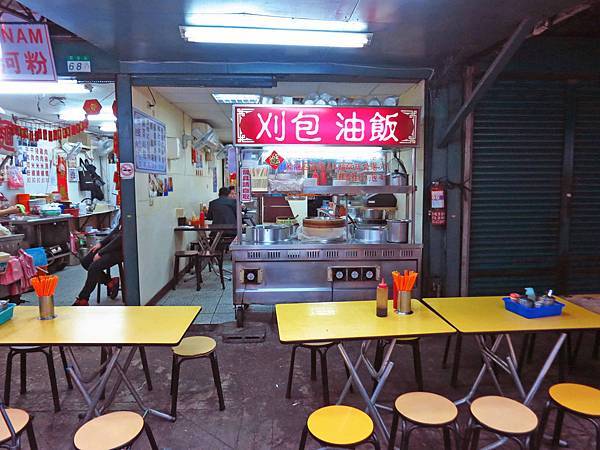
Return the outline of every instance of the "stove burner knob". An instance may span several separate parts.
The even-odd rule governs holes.
[[[350,275],[353,280],[355,280],[359,279],[360,275],[359,271],[355,270],[353,271],[352,271]]]
[[[365,272],[365,278],[369,280],[372,280],[374,277],[374,272],[370,270]]]
[[[341,280],[343,279],[345,274],[344,273],[342,270],[339,270],[335,272],[335,277],[337,280]]]
[[[254,273],[252,272],[248,272],[246,276],[247,280],[247,281],[252,282],[254,281],[256,277]]]

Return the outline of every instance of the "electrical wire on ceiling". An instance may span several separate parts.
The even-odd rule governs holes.
[[[155,107],[157,103],[154,95],[150,87],[148,86],[147,88],[152,98],[153,102],[151,105],[149,105],[150,108],[154,108]]]

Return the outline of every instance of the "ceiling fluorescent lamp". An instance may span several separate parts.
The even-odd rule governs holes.
[[[83,94],[91,92],[82,84],[78,84],[76,80],[59,80],[56,82],[12,82],[0,81],[0,94],[9,94],[14,95],[25,94]]]
[[[59,114],[59,120],[70,122],[81,121],[86,118],[85,112],[82,110],[67,110]],[[87,117],[88,121],[93,122],[105,122],[116,121],[116,117],[111,113],[103,113],[95,115],[88,115]]]
[[[243,28],[221,27],[192,27],[184,26],[180,28],[182,36],[186,41],[204,43],[239,44],[270,45],[326,47],[360,48],[369,44],[372,33],[363,33],[328,31],[271,29],[263,28]]]
[[[256,28],[278,29],[291,30],[310,30],[346,32],[363,32],[367,30],[367,25],[362,22],[332,21],[284,17],[268,16],[249,14],[194,14],[189,17],[189,24],[194,26],[217,27]]]
[[[220,104],[258,104],[262,96],[254,94],[217,94],[213,93],[212,95],[215,101]]]
[[[100,131],[105,132],[111,132],[113,133],[117,131],[117,130],[115,122],[105,122],[100,125]]]

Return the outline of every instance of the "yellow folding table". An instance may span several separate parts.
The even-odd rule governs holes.
[[[297,343],[334,341],[351,375],[337,403],[342,403],[352,384],[364,400],[384,443],[389,439],[389,433],[378,410],[377,399],[394,365],[390,360],[397,338],[422,336],[453,333],[457,331],[418,301],[412,300],[413,315],[399,315],[394,312],[390,301],[388,307],[388,315],[384,318],[377,317],[375,301],[361,301],[277,304],[276,311],[280,342],[291,344]],[[390,339],[390,344],[386,349],[380,369],[376,370],[366,356],[366,352],[371,342],[380,339]],[[376,386],[371,396],[357,373],[361,364],[365,365],[371,377],[376,381]],[[354,364],[344,347],[344,341],[362,340],[360,355]]]
[[[139,394],[126,375],[127,370],[138,346],[176,346],[201,310],[200,306],[172,306],[150,307],[121,306],[81,307],[55,307],[56,318],[52,320],[38,320],[38,307],[30,306],[19,306],[14,309],[13,319],[0,326],[0,346],[27,345],[64,346],[70,361],[67,370],[86,401],[88,408],[84,421],[88,421],[95,415],[100,415],[113,401],[123,381],[145,414],[152,414],[165,419],[174,420],[171,415],[146,407]],[[74,346],[96,346],[105,347],[108,351],[109,357],[92,375],[84,376],[73,351]],[[100,406],[100,400],[104,392],[108,381],[114,372],[118,377],[111,391]],[[123,363],[117,361],[124,347],[131,347]]]
[[[528,319],[505,309],[502,297],[491,296],[489,297],[427,298],[422,300],[461,333],[475,335],[484,363],[468,395],[456,403],[468,402],[472,399],[486,372],[490,374],[498,390],[502,391],[493,369],[494,364],[510,374],[526,405],[530,404],[552,364],[555,360],[567,336],[567,331],[578,330],[600,329],[600,315],[564,300],[558,300],[565,305],[561,315],[549,317]],[[518,372],[518,364],[510,334],[517,332],[533,333],[538,332],[558,332],[559,336],[556,342],[531,388],[526,392]],[[499,352],[502,341],[506,341],[508,353],[504,358]],[[497,335],[490,346],[483,337],[490,334]]]

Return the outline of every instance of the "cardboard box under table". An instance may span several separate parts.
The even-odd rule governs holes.
[[[565,305],[561,315],[541,318],[526,318],[505,309],[504,303],[501,296],[492,296],[488,297],[426,298],[422,300],[461,333],[475,335],[484,363],[472,387],[466,397],[456,402],[458,404],[471,401],[487,370],[501,394],[502,390],[494,371],[493,364],[502,369],[512,377],[524,403],[529,405],[539,388],[550,367],[555,360],[567,336],[567,331],[600,329],[600,315],[564,300],[558,300]],[[559,336],[556,341],[531,388],[526,392],[518,372],[518,364],[510,334],[518,332],[528,333],[549,332],[558,332]],[[502,342],[506,342],[507,354],[502,356],[500,349]],[[490,346],[485,339],[486,334],[496,336]]]
[[[88,405],[84,421],[103,413],[113,401],[123,381],[144,413],[149,413],[168,420],[175,420],[170,416],[162,412],[146,407],[138,392],[127,377],[126,373],[138,346],[177,346],[200,311],[202,307],[182,306],[167,306],[155,307],[137,306],[59,307],[55,308],[56,318],[52,320],[38,320],[39,311],[37,306],[20,306],[15,308],[13,319],[0,326],[0,346],[13,346],[37,345],[46,346],[65,346],[69,361],[68,370],[74,383],[80,391]],[[85,377],[82,373],[72,348],[77,346],[95,346],[107,348],[109,355],[107,360],[91,376]],[[112,375],[118,378],[102,403],[99,402],[109,380]],[[123,363],[117,361],[124,347],[131,347]]]
[[[298,343],[334,341],[351,375],[344,388],[337,404],[341,404],[348,392],[352,383],[366,403],[381,438],[386,442],[389,438],[389,433],[378,410],[382,406],[375,403],[394,365],[390,360],[397,338],[413,337],[454,333],[456,330],[417,300],[412,299],[412,315],[399,315],[394,312],[391,300],[388,305],[388,317],[377,317],[375,301],[360,301],[309,303],[277,304],[276,311],[280,342],[290,344]],[[390,344],[386,349],[380,369],[376,370],[367,357],[366,353],[372,341],[381,339],[389,340]],[[345,349],[344,342],[352,340],[362,340],[360,355],[353,364]],[[357,372],[364,363],[370,375],[376,382],[376,386],[371,396]]]

